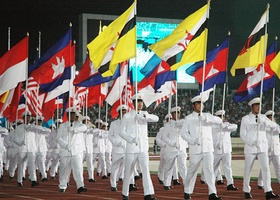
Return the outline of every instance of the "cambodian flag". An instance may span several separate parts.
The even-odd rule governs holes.
[[[40,85],[40,92],[50,92],[58,86],[62,84],[64,80],[71,79],[71,73],[72,69],[71,68],[74,64],[75,56],[74,52],[74,48],[72,48],[72,39],[71,28],[67,33],[50,48],[39,60],[37,60],[33,67],[35,69],[31,72],[30,76],[34,78]]]
[[[204,83],[204,90],[207,90],[214,87],[215,84],[219,84],[227,82],[226,81],[226,74],[227,62],[228,54],[229,38],[227,37],[225,41],[219,46],[207,53],[206,60],[205,72]],[[203,73],[203,61],[200,61],[195,63],[188,68],[186,69],[186,73],[192,76],[194,76],[199,83],[202,84],[203,80],[202,81]]]

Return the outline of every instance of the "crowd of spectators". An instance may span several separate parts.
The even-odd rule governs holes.
[[[230,123],[234,123],[240,126],[241,118],[250,112],[250,108],[248,105],[248,101],[238,102],[239,103],[234,102],[233,97],[234,92],[228,92],[225,96],[224,107],[225,112],[226,110],[226,120],[230,122]],[[181,106],[181,119],[192,112],[192,107],[190,99],[197,95],[197,90],[179,89],[176,102],[176,95],[173,95],[171,107],[175,106],[177,101],[177,106]],[[159,128],[163,126],[163,121],[165,116],[168,112],[169,99],[160,104],[155,109],[155,103],[151,105],[147,108],[145,108],[148,112],[159,116],[159,120],[157,123],[153,123],[149,124],[149,136],[154,137],[158,133]],[[107,107],[108,112],[105,105],[99,108],[99,106],[95,105],[88,110],[88,115],[94,120],[98,118],[100,109],[100,117],[103,121],[107,121],[109,124],[113,120],[110,115],[110,106]],[[262,113],[272,109],[272,92],[268,92],[263,93],[262,102]],[[221,90],[217,89],[215,93],[214,104],[214,112],[218,110],[222,109],[223,95]],[[274,102],[275,119],[279,125],[280,119],[280,109],[279,111],[280,103],[280,96],[276,96]],[[213,93],[211,93],[209,99],[204,104],[204,111],[212,113],[213,97]],[[239,129],[236,130],[238,131],[230,133],[232,137],[239,137]]]

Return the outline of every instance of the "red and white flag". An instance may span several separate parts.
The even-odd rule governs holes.
[[[25,81],[27,79],[28,67],[28,44],[29,38],[27,35],[25,38],[18,43],[3,55],[0,59],[0,95],[11,89],[15,88],[19,82]]]

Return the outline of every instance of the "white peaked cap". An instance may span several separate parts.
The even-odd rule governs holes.
[[[118,106],[116,110],[117,112],[121,110],[128,110],[128,106],[126,105],[122,105]]]
[[[39,120],[43,121],[44,119],[44,117],[42,116],[36,116],[36,120]]]
[[[78,113],[77,109],[74,107],[70,107],[66,109],[66,112],[71,112]]]
[[[85,117],[84,115],[83,120],[90,120],[90,117],[86,116]]]
[[[131,99],[131,100],[135,100],[137,96],[137,100],[143,100],[143,96],[145,95],[138,93],[134,95],[133,95]]]
[[[257,97],[253,99],[247,104],[250,106],[252,106],[254,104],[260,104],[260,99],[261,98]]]
[[[193,97],[191,100],[192,103],[198,102],[202,102],[203,104],[204,100],[203,102],[200,95],[197,96]]]
[[[176,107],[171,108],[171,113],[176,112],[180,112],[181,108],[181,107],[178,106]]]
[[[107,122],[103,122],[102,125],[103,126],[108,126],[108,123]]]
[[[103,121],[101,119],[97,119],[96,121],[95,119],[95,124],[99,123],[103,124]]]
[[[168,118],[172,119],[172,115],[171,114],[167,114],[165,117],[165,119],[170,119]]]
[[[272,115],[273,117],[274,113],[272,110],[269,110],[264,114],[267,116]]]
[[[27,115],[31,116],[31,112],[27,110],[25,111],[20,115],[23,116]]]
[[[215,115],[218,116],[220,116],[225,115],[225,111],[223,110],[220,110],[216,111]]]

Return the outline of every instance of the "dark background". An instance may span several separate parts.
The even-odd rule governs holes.
[[[57,41],[61,37],[65,34],[69,27],[69,23],[72,22],[73,32],[73,39],[79,40],[79,15],[82,13],[87,13],[113,15],[120,15],[132,4],[133,0],[1,0],[0,9],[0,57],[7,51],[8,38],[7,33],[8,27],[11,27],[11,47],[22,39],[28,31],[30,35],[29,58],[30,63],[35,56],[35,52],[38,45],[38,32],[41,31],[41,55]],[[268,2],[270,4],[270,19],[268,27],[269,39],[268,46],[272,43],[275,37],[280,34],[280,0],[274,0],[268,1],[262,0],[212,0],[209,21],[209,32],[207,49],[210,50],[223,41],[230,30],[231,32],[228,69],[230,69],[236,57],[265,10]],[[206,4],[206,0],[138,0],[137,5],[137,15],[141,17],[170,18],[179,19],[183,19],[201,7]],[[229,89],[237,89],[244,77],[232,77],[229,75]]]

